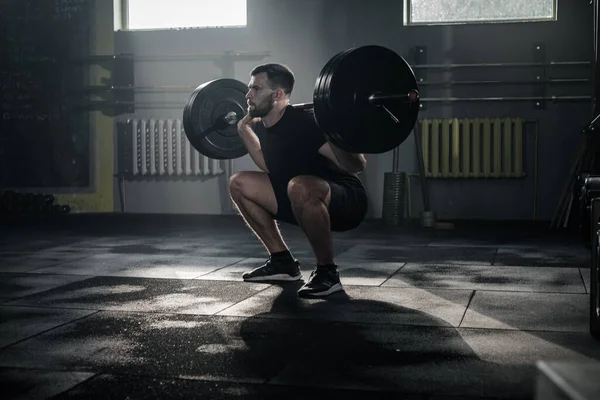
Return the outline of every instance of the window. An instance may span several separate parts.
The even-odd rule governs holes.
[[[218,27],[242,27],[247,25],[246,0],[124,0],[126,9],[126,30],[147,30]]]
[[[431,25],[476,23],[509,22],[555,21],[557,13],[557,0],[434,0],[405,0],[405,25]]]

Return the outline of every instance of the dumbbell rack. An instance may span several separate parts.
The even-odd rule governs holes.
[[[55,204],[55,199],[53,195],[41,193],[23,193],[10,190],[0,193],[0,216],[16,216],[33,215],[66,214],[70,213],[71,209],[69,205]]]

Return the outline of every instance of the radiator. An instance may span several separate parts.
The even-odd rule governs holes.
[[[202,155],[192,147],[184,132],[182,121],[178,119],[152,119],[130,119],[118,129],[119,133],[120,171],[127,175],[142,177],[146,176],[185,177],[219,175],[224,173],[220,160],[212,159]]]
[[[523,128],[526,121],[520,118],[470,119],[458,119],[424,119],[417,126],[422,139],[422,149],[426,176],[430,178],[446,179],[493,178],[522,178],[526,176],[524,168],[524,141]]]

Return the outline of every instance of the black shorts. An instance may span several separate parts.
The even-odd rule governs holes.
[[[368,209],[368,198],[366,190],[358,180],[353,178],[348,179],[330,180],[325,179],[331,187],[331,195],[329,207],[330,221],[332,231],[346,231],[358,227],[365,217]],[[274,218],[279,221],[284,221],[298,226],[298,224],[292,210],[290,201],[287,192],[287,184],[277,184],[271,179],[272,185],[278,205],[278,211]]]

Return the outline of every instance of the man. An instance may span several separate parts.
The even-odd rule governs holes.
[[[234,174],[230,180],[230,192],[232,199],[248,225],[263,243],[269,253],[269,258],[264,265],[242,275],[245,281],[294,281],[302,278],[298,262],[291,254],[280,233],[276,221],[285,221],[299,226],[307,236],[317,260],[317,266],[306,283],[297,291],[300,297],[324,296],[343,290],[333,256],[332,231],[341,231],[353,229],[361,223],[367,211],[367,193],[357,174],[366,168],[365,155],[347,153],[328,142],[316,123],[313,113],[294,108],[290,104],[290,98],[296,79],[290,69],[280,64],[265,64],[257,67],[250,74],[249,90],[247,94],[248,113],[238,124],[238,131],[246,146],[249,154],[261,171],[245,171]]]

